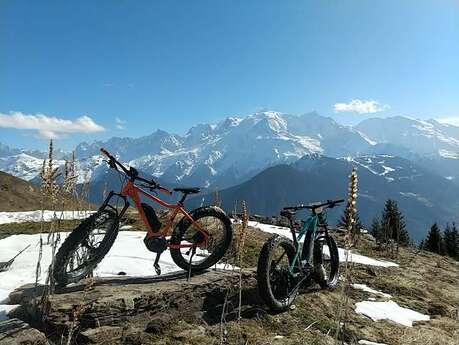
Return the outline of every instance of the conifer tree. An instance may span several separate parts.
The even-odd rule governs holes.
[[[422,250],[425,249],[425,240],[421,240],[421,241],[418,246],[418,248]]]
[[[371,225],[370,230],[370,234],[375,238],[378,243],[380,243],[384,241],[384,235],[382,230],[381,223],[378,217],[374,217],[372,222]]]
[[[424,249],[435,253],[440,254],[442,250],[442,238],[440,229],[437,224],[438,223],[434,223],[431,227],[427,236],[427,237],[424,242]]]
[[[458,230],[455,223],[454,223],[450,226],[448,223],[444,231],[443,241],[445,254],[457,260],[459,259],[459,237]]]
[[[391,240],[396,242],[398,244],[405,245],[409,245],[410,241],[409,233],[406,228],[406,224],[402,212],[398,208],[396,201],[389,199],[386,202],[385,207],[382,214],[381,225],[384,241],[388,244]]]

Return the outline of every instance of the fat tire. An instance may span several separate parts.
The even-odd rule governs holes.
[[[327,280],[321,279],[319,275],[315,275],[316,281],[321,287],[323,289],[332,289],[336,287],[338,282],[339,274],[339,255],[337,246],[335,240],[330,236],[324,236],[316,239],[314,246],[314,266],[318,265],[322,263],[322,247],[325,241],[329,249],[330,257],[330,275]]]
[[[189,214],[195,221],[203,217],[214,217],[219,219],[224,225],[224,237],[219,246],[210,256],[198,264],[192,264],[190,269],[190,264],[183,256],[179,248],[170,248],[170,253],[173,260],[177,266],[185,270],[195,272],[204,270],[216,264],[225,254],[231,244],[233,231],[231,220],[221,208],[214,206],[206,206],[194,210]],[[184,217],[174,229],[171,238],[170,243],[173,245],[179,245],[183,236],[188,228],[193,223],[188,218]]]
[[[295,247],[291,240],[283,236],[275,235],[263,245],[259,258],[257,268],[257,283],[260,296],[272,312],[281,312],[287,310],[294,301],[298,294],[298,289],[296,289],[288,296],[287,300],[278,300],[274,295],[271,288],[270,276],[271,252],[277,247],[282,246],[286,251],[290,264],[293,262],[295,254]]]
[[[53,275],[56,283],[59,287],[63,287],[68,284],[77,282],[89,275],[102,260],[109,251],[113,244],[117,236],[119,228],[119,219],[114,211],[105,209],[97,212],[82,221],[69,235],[65,240],[59,249],[55,257],[55,261]],[[108,213],[110,224],[106,235],[101,243],[95,251],[95,254],[90,262],[85,265],[81,274],[69,276],[65,271],[70,255],[83,240],[87,238],[94,225],[95,219],[103,213]]]

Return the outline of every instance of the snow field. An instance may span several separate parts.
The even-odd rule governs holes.
[[[0,212],[0,224],[16,223],[29,222],[38,222],[42,220],[45,221],[51,221],[55,217],[58,219],[70,220],[75,219],[83,219],[88,217],[88,216],[95,211],[59,211],[43,210],[43,214],[41,210],[37,210],[33,211],[7,212]]]
[[[43,241],[41,271],[38,282],[44,284],[52,257],[52,249],[50,245],[46,244],[47,234],[35,234],[33,235],[12,235],[0,241],[0,261],[7,261],[28,245],[32,245],[16,259],[8,271],[0,273],[0,318],[5,318],[7,312],[11,310],[14,306],[6,305],[9,294],[15,289],[25,284],[35,283],[35,273],[40,247],[40,236]],[[117,276],[119,272],[125,272],[127,276],[133,277],[148,276],[156,276],[153,264],[156,253],[149,252],[143,242],[145,232],[131,231],[120,231],[114,245],[106,256],[94,271],[94,277],[108,277]],[[164,251],[161,256],[160,263],[162,274],[180,271],[171,258],[169,251]],[[68,233],[59,233],[61,237],[61,242],[65,239]],[[221,264],[217,264],[216,268],[232,268]]]

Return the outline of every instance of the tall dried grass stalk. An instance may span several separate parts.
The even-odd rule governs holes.
[[[340,296],[338,305],[337,316],[337,321],[335,339],[336,344],[340,343],[339,334],[345,332],[346,328],[346,324],[349,317],[349,292],[352,282],[352,274],[353,264],[349,260],[350,251],[355,240],[354,235],[354,228],[356,220],[355,217],[357,213],[356,203],[357,199],[358,185],[357,169],[354,167],[349,177],[348,196],[347,211],[349,215],[349,219],[346,230],[345,237],[345,248],[346,258],[344,266],[343,283],[341,286]],[[341,340],[341,343],[344,344],[344,335]]]
[[[218,188],[215,188],[214,193],[214,205],[218,207],[221,207],[222,203],[222,201]]]
[[[245,240],[247,235],[248,223],[249,216],[247,206],[245,201],[242,201],[242,219],[241,230],[239,234],[239,237],[237,253],[237,260],[239,267],[239,295],[238,316],[238,320],[241,320],[242,298],[242,288],[243,260]]]

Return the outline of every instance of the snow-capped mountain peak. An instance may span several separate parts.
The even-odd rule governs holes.
[[[451,160],[459,158],[459,128],[442,124],[433,120],[423,121],[400,116],[383,119],[376,118],[363,121],[356,128],[339,124],[330,117],[321,116],[315,112],[307,113],[299,116],[273,111],[259,111],[244,117],[231,116],[215,124],[200,124],[192,127],[184,135],[172,134],[159,129],[146,136],[138,138],[123,138],[115,137],[103,142],[82,143],[76,147],[76,155],[85,173],[79,176],[92,176],[92,172],[101,165],[99,158],[101,146],[144,172],[169,181],[206,186],[215,182],[223,187],[240,182],[241,178],[246,178],[270,166],[281,163],[290,163],[306,155],[320,154],[332,157],[353,157],[371,154],[389,153],[396,156],[435,157]],[[39,154],[22,152],[27,156],[18,155],[20,150],[15,151],[3,145],[0,149],[0,169],[28,179],[38,175],[43,158]],[[363,160],[355,163],[367,165]],[[390,170],[385,173],[390,178]]]

